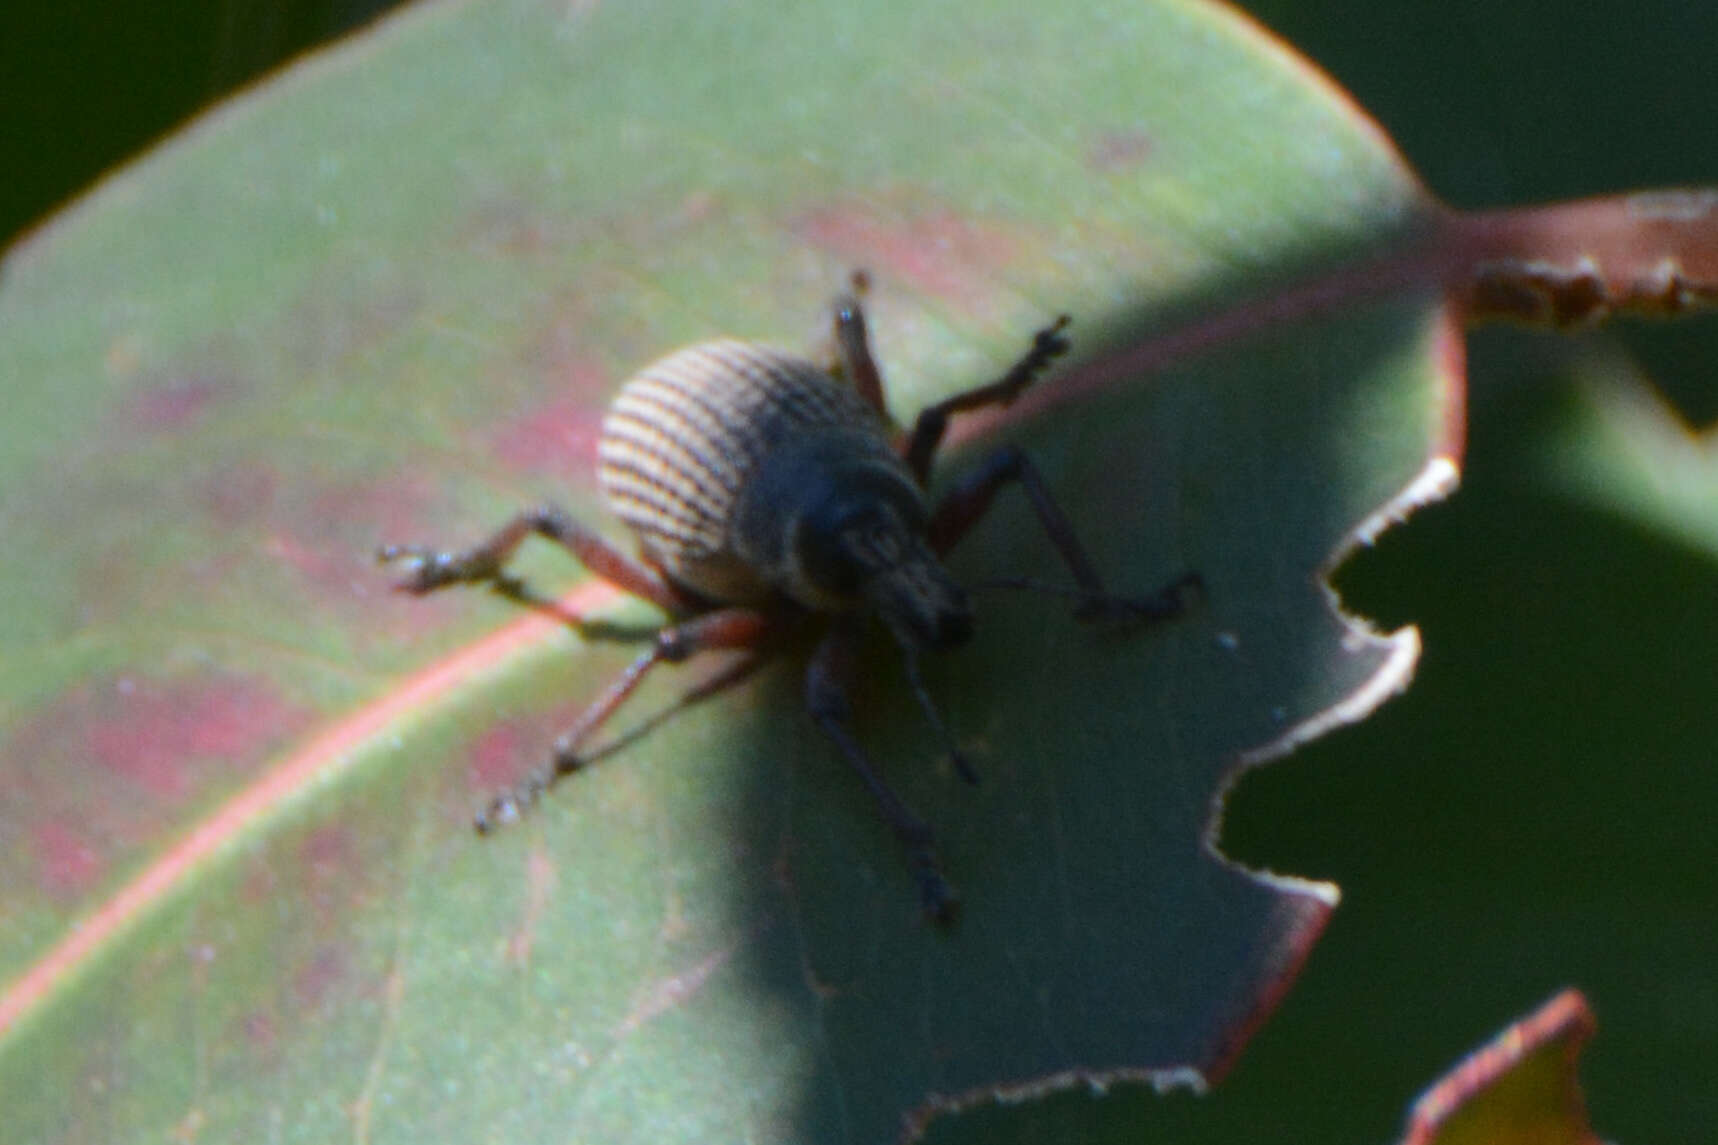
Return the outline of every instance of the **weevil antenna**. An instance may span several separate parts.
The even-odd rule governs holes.
[[[936,732],[943,742],[956,771],[968,784],[979,784],[980,776],[967,757],[957,744],[951,731],[938,712],[923,682],[917,652],[909,648],[903,649],[907,678],[913,695]]]
[[[1183,615],[1204,589],[1202,576],[1188,572],[1144,597],[1122,597],[1020,576],[996,577],[968,586],[969,591],[978,592],[1001,589],[1028,591],[1075,600],[1078,604],[1074,615],[1081,620],[1154,621],[1172,619]]]
[[[1078,600],[1089,599],[1091,594],[1084,590],[1038,579],[1020,576],[1000,576],[967,585],[969,592],[984,592],[998,590],[1025,591]]]

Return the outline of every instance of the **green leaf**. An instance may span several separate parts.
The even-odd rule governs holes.
[[[1434,278],[1381,271],[1421,248],[1437,216],[1376,130],[1303,64],[1229,10],[1161,1],[1032,13],[1015,7],[515,4],[424,6],[226,106],[11,253],[0,293],[0,376],[16,380],[0,460],[7,537],[0,622],[5,851],[0,852],[0,1096],[18,1138],[669,1140],[881,1140],[943,1105],[1133,1078],[1196,1085],[1220,1076],[1287,987],[1334,903],[1334,887],[1246,874],[1213,855],[1211,807],[1238,767],[1363,713],[1406,679],[1418,644],[1411,630],[1381,637],[1338,615],[1320,577],[1353,537],[1452,481],[1459,440],[1459,343]],[[550,496],[599,521],[590,457],[604,401],[630,370],[677,344],[723,332],[811,347],[821,335],[824,299],[858,265],[877,280],[872,320],[897,412],[986,380],[1054,313],[1074,314],[1078,355],[1004,431],[1031,450],[1112,584],[1139,592],[1196,569],[1208,591],[1195,615],[1144,633],[1092,632],[1057,602],[987,596],[973,647],[926,666],[930,689],[986,776],[976,791],[952,777],[882,641],[868,651],[860,733],[909,802],[935,824],[965,912],[948,932],[920,920],[909,873],[865,794],[803,715],[792,656],[720,698],[674,713],[494,840],[469,832],[470,810],[528,768],[631,654],[479,593],[397,598],[369,558],[379,541],[473,541],[522,505]],[[1006,499],[952,562],[961,578],[1063,575],[1022,501]],[[623,730],[674,704],[697,670],[656,681],[628,710]],[[580,575],[540,549],[520,569],[545,592]],[[647,627],[649,611],[581,587],[572,602]]]
[[[1566,371],[1573,392],[1566,394],[1552,433],[1538,445],[1537,468],[1572,500],[1585,503],[1711,560],[1718,557],[1718,449],[1713,427],[1696,428],[1671,405],[1626,355],[1609,345],[1589,348],[1587,355],[1569,361]]]

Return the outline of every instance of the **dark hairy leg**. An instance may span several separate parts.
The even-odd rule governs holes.
[[[949,552],[989,510],[997,493],[1008,483],[1020,484],[1044,530],[1074,577],[1077,587],[1071,591],[1023,578],[998,578],[983,586],[1021,588],[1072,596],[1077,602],[1075,612],[1077,619],[1101,621],[1126,620],[1147,621],[1169,619],[1183,614],[1203,584],[1197,573],[1189,573],[1143,597],[1116,596],[1108,592],[1098,571],[1030,458],[1015,445],[1000,446],[960,479],[934,508],[928,530],[932,546],[939,554]]]
[[[586,761],[580,750],[624,703],[659,663],[680,663],[698,652],[711,649],[755,649],[769,637],[772,627],[769,615],[749,609],[733,608],[710,611],[685,622],[660,629],[650,648],[633,661],[578,718],[556,742],[549,760],[516,786],[496,796],[475,818],[475,828],[483,834],[520,819],[558,780],[580,769]]]
[[[852,671],[854,632],[848,625],[837,623],[820,643],[810,659],[805,678],[806,705],[814,719],[869,790],[885,822],[905,850],[920,891],[924,913],[937,922],[951,922],[957,911],[958,899],[941,870],[934,848],[934,834],[930,826],[905,804],[883,778],[851,732],[851,708],[847,694]]]
[[[901,446],[902,455],[922,486],[928,481],[931,468],[952,416],[991,405],[1006,405],[1014,401],[1056,358],[1068,351],[1070,344],[1063,332],[1071,321],[1069,315],[1061,315],[1054,323],[1036,332],[1029,350],[996,381],[955,395],[921,411],[911,431]]]

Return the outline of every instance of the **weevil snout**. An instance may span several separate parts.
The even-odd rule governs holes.
[[[925,513],[915,495],[889,484],[871,491],[854,482],[837,484],[799,520],[795,541],[800,589],[865,607],[881,618],[903,645],[915,649],[949,649],[966,641],[972,633],[972,610],[966,591],[952,580],[924,537]]]
[[[967,642],[973,634],[973,613],[966,590],[953,581],[932,552],[921,540],[911,558],[874,575],[862,591],[869,605],[902,644],[910,649],[943,650],[955,648]]]

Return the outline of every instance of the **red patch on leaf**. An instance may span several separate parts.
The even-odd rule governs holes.
[[[348,890],[360,881],[359,862],[350,832],[342,825],[325,825],[312,831],[305,837],[298,850],[298,859],[302,869],[302,893],[317,923],[324,928],[334,925],[346,903]]]
[[[487,729],[476,742],[470,756],[469,773],[473,784],[479,791],[492,792],[511,785],[522,773],[522,762],[529,751],[518,728],[508,724],[498,724]]]
[[[86,833],[79,831],[62,821],[52,820],[37,825],[32,832],[32,850],[36,859],[37,883],[45,893],[60,901],[71,901],[91,891],[101,879],[107,868],[106,858],[92,843]]]
[[[157,797],[179,800],[192,789],[201,766],[214,761],[227,766],[255,763],[263,752],[304,721],[304,715],[283,701],[273,690],[257,682],[230,677],[163,683],[126,677],[85,708],[86,755],[106,771],[122,776]]]
[[[243,1017],[240,1026],[243,1040],[254,1056],[272,1064],[276,1057],[279,1039],[276,1024],[272,1016],[260,1011],[253,1011]]]
[[[300,856],[306,865],[312,881],[320,881],[337,876],[349,867],[352,856],[351,838],[345,828],[337,825],[326,825],[313,830],[305,839],[300,848]]]
[[[261,549],[279,569],[289,569],[301,580],[304,590],[317,601],[316,615],[331,615],[332,608],[351,608],[363,617],[361,637],[396,620],[421,625],[425,610],[399,609],[388,598],[397,572],[378,566],[375,555],[379,545],[443,539],[424,533],[425,506],[437,502],[435,474],[395,473],[372,482],[349,482],[338,487],[320,488],[300,482],[291,491],[283,490],[269,510]]]
[[[266,682],[230,675],[151,679],[140,674],[73,687],[20,724],[2,748],[16,764],[10,776],[9,799],[37,809],[36,864],[47,893],[73,895],[102,876],[104,867],[125,860],[131,847],[158,839],[165,820],[179,803],[212,782],[224,789],[253,771],[310,721],[312,714],[287,703]]]
[[[1141,167],[1150,156],[1153,146],[1151,137],[1141,129],[1106,132],[1098,136],[1086,153],[1087,166],[1096,173],[1107,175],[1121,174]]]
[[[314,1008],[326,1001],[346,975],[346,961],[337,948],[325,945],[318,948],[309,962],[298,970],[293,979],[293,992],[297,1003],[306,1008]]]
[[[183,800],[211,786],[225,790],[252,772],[310,720],[310,714],[286,703],[265,683],[234,676],[183,677],[166,682],[138,676],[78,685],[28,716],[0,746],[13,766],[8,778],[8,800],[33,812],[27,823],[19,823],[21,876],[54,901],[78,902],[100,888],[114,868],[145,860],[159,845],[162,831],[184,828],[176,813]]]
[[[246,461],[227,465],[221,468],[204,488],[202,499],[213,522],[222,529],[231,529],[256,519],[266,517],[274,503],[280,482],[278,472],[269,464]]]
[[[490,450],[505,466],[517,471],[566,473],[573,480],[589,483],[596,469],[597,449],[605,407],[601,402],[593,405],[584,386],[576,386],[573,392],[559,396],[536,408],[500,424],[491,435]]]
[[[282,881],[279,873],[272,864],[253,860],[248,866],[239,891],[241,902],[250,906],[269,901],[282,892]]]
[[[207,370],[171,378],[140,390],[129,403],[126,420],[132,427],[155,432],[179,431],[193,426],[214,404],[238,390],[234,377],[221,371]]]
[[[854,207],[835,207],[802,216],[793,229],[813,245],[837,254],[846,264],[865,268],[881,278],[908,283],[921,292],[948,299],[965,306],[991,292],[994,272],[1017,258],[1023,245],[1019,235],[997,227],[984,225],[945,209],[909,217],[880,216]]]
[[[517,472],[558,472],[579,483],[590,484],[596,468],[596,447],[603,418],[616,383],[607,368],[590,357],[584,345],[583,327],[575,320],[564,318],[549,325],[527,347],[520,365],[533,376],[543,379],[548,399],[530,408],[513,411],[486,431],[487,449],[507,467]]]

